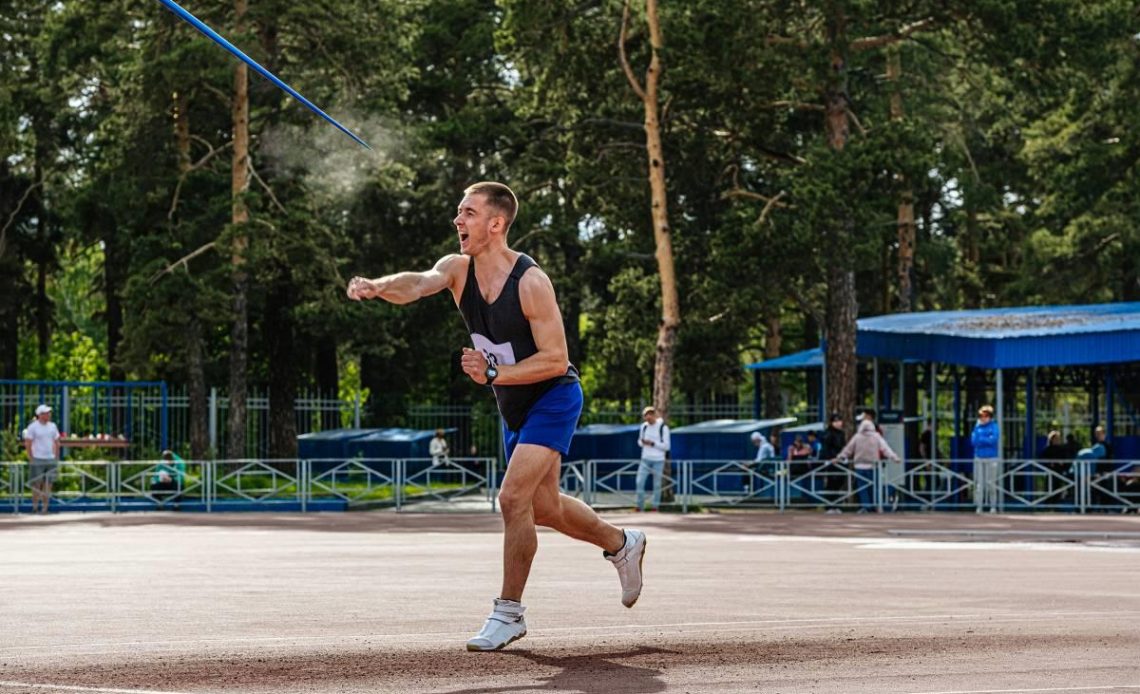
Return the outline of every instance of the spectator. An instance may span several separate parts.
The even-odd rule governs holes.
[[[1073,495],[1073,486],[1066,483],[1072,470],[1072,461],[1074,457],[1065,443],[1060,432],[1052,429],[1047,436],[1046,444],[1038,454],[1038,463],[1052,472],[1065,478],[1066,482],[1060,482],[1066,486],[1060,494],[1059,500],[1064,503],[1072,502]],[[1053,478],[1046,480],[1046,487],[1051,491],[1055,485]]]
[[[996,513],[998,501],[998,487],[997,478],[1000,468],[1000,434],[998,426],[993,420],[993,406],[985,405],[978,410],[979,419],[971,434],[971,442],[974,448],[975,486],[975,500],[977,507],[977,513],[982,513],[987,505],[991,513]]]
[[[813,452],[812,448],[804,439],[802,435],[796,434],[792,444],[788,447],[787,458],[788,462],[805,462],[812,458]]]
[[[842,513],[841,509],[834,505],[845,496],[847,488],[847,471],[840,468],[839,456],[845,445],[846,441],[843,418],[837,413],[832,413],[829,418],[829,425],[823,432],[819,456],[820,460],[826,461],[834,467],[825,473],[824,482],[825,489],[831,496],[833,506],[828,509],[827,513]]]
[[[874,420],[865,417],[860,423],[857,431],[840,453],[839,457],[853,460],[860,504],[859,513],[865,513],[871,508],[873,500],[873,491],[876,484],[876,470],[879,460],[885,457],[892,460],[899,460],[898,456],[875,429]]]
[[[26,452],[29,460],[29,479],[32,489],[32,512],[36,514],[38,505],[40,513],[48,513],[53,484],[58,474],[58,465],[60,449],[60,432],[52,420],[52,407],[41,403],[35,410],[36,417],[23,432]]]
[[[1046,444],[1038,454],[1038,461],[1047,468],[1060,474],[1066,474],[1070,469],[1072,460],[1075,456],[1071,454],[1068,447],[1063,442],[1061,433],[1056,430],[1048,432]]]
[[[807,434],[807,444],[811,450],[811,459],[818,460],[820,456],[821,444],[815,431],[809,431]]]
[[[779,459],[781,452],[780,436],[778,432],[772,432],[769,437],[769,442],[773,449],[773,459]]]
[[[757,446],[757,451],[754,460],[758,462],[763,461],[768,461],[776,459],[776,455],[775,450],[771,443],[766,439],[762,433],[758,431],[754,431],[750,436],[752,443]]]
[[[1073,433],[1068,433],[1065,438],[1066,459],[1075,460],[1081,448],[1080,444],[1077,442],[1076,437]]]
[[[924,429],[920,432],[919,441],[919,458],[923,460],[938,461],[942,456],[936,444],[931,422],[928,419],[924,424]]]
[[[433,467],[450,462],[449,455],[449,446],[445,438],[445,431],[441,428],[437,428],[434,436],[429,443],[429,454],[432,459],[432,465]]]
[[[156,466],[152,475],[150,488],[152,494],[160,503],[181,493],[186,467],[185,462],[181,457],[169,450],[165,450],[162,454],[162,461]]]
[[[636,508],[638,512],[645,510],[645,483],[651,474],[653,490],[650,510],[655,511],[659,510],[661,495],[662,478],[666,459],[670,448],[670,431],[663,419],[659,417],[654,407],[650,406],[643,410],[643,422],[639,431],[639,445],[641,449],[641,458],[636,479]]]
[[[883,431],[880,425],[878,424],[876,419],[877,415],[876,411],[872,409],[863,409],[861,420],[869,420],[874,426],[875,431],[881,436],[883,435]]]
[[[1112,475],[1117,467],[1112,460],[1112,448],[1106,439],[1106,432],[1103,426],[1098,426],[1094,429],[1092,445],[1085,449],[1081,449],[1075,457],[1079,460],[1089,460],[1094,462],[1089,463],[1091,476],[1090,501],[1092,505],[1103,509],[1109,506],[1119,504],[1120,500],[1115,497],[1111,490],[1117,489],[1113,484]]]

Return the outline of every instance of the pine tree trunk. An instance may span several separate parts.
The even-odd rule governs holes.
[[[913,291],[912,282],[915,248],[917,239],[916,232],[913,191],[907,186],[905,175],[898,174],[897,178],[902,185],[903,190],[900,194],[897,217],[898,245],[898,312],[909,312],[913,310]],[[905,116],[901,89],[899,82],[902,72],[900,47],[896,44],[887,48],[887,67],[886,76],[892,87],[890,102],[890,116],[892,121],[901,121]]]
[[[208,427],[209,409],[205,379],[202,343],[203,339],[201,325],[197,315],[191,314],[189,321],[186,337],[188,386],[189,390],[189,425],[190,453],[193,459],[202,460],[209,456],[209,440]]]
[[[855,350],[857,303],[855,276],[851,254],[853,243],[853,223],[845,209],[837,209],[827,232],[827,244],[830,255],[827,272],[827,303],[825,315],[827,386],[827,402],[822,411],[838,411],[844,418],[847,430],[851,434],[856,388],[856,361]],[[834,157],[842,156],[849,136],[849,125],[846,64],[847,50],[846,17],[841,3],[828,3],[828,33],[831,69],[825,104],[825,124],[828,143]]]
[[[274,327],[265,333],[269,370],[269,457],[276,460],[295,459],[297,451],[297,434],[295,405],[297,388],[294,330],[291,314],[294,301],[291,281],[286,277],[277,282],[268,298],[265,323]]]
[[[317,341],[315,360],[315,375],[318,397],[325,399],[335,399],[339,397],[339,366],[337,356],[337,343],[334,336],[324,336]],[[340,414],[336,411],[322,411],[320,415],[321,430],[328,430],[340,428]]]
[[[230,368],[227,458],[239,458],[246,457],[248,333],[248,280],[245,265],[245,256],[249,242],[246,227],[250,216],[244,199],[250,180],[248,70],[245,64],[239,62],[234,70],[234,94],[232,108],[233,134],[232,181],[232,209],[231,222],[234,227],[232,246],[232,286],[233,308],[230,353]],[[247,0],[235,0],[235,35],[241,35],[245,30]]]
[[[783,408],[780,388],[781,380],[779,372],[765,371],[761,377],[764,401],[763,406],[763,416],[770,419],[781,416]],[[782,322],[777,312],[766,320],[767,333],[765,341],[764,356],[766,361],[780,357],[782,346]]]

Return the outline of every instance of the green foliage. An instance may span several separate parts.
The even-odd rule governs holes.
[[[450,215],[463,187],[476,179],[502,178],[519,190],[523,205],[510,240],[551,274],[564,314],[570,351],[591,396],[607,403],[643,402],[650,396],[660,305],[650,214],[641,106],[616,58],[622,1],[541,3],[524,0],[339,0],[323,3],[253,2],[247,32],[233,36],[229,4],[202,7],[203,18],[378,146],[365,153],[260,78],[251,76],[252,186],[243,194],[252,222],[231,227],[230,155],[233,59],[157,5],[35,1],[0,14],[0,223],[10,220],[0,249],[0,343],[0,357],[24,378],[94,379],[120,375],[186,384],[195,345],[210,385],[228,382],[234,238],[248,238],[251,380],[275,390],[292,374],[301,386],[336,387],[347,401],[360,394],[374,423],[394,423],[410,403],[480,403],[487,399],[453,364],[468,338],[447,295],[401,307],[344,300],[346,278],[425,268],[456,247]],[[894,310],[897,287],[897,207],[911,193],[919,231],[913,275],[917,309],[1140,298],[1137,165],[1140,149],[1134,114],[1140,78],[1133,3],[1002,0],[790,4],[757,0],[663,3],[662,122],[670,217],[683,315],[676,361],[677,399],[733,398],[750,391],[742,363],[760,359],[779,323],[785,352],[818,343],[828,269],[853,269],[863,316]],[[831,49],[845,53],[843,99],[850,111],[843,152],[829,146],[823,111],[828,90],[837,87]],[[642,75],[649,57],[641,3],[635,2],[626,50],[635,75]],[[186,117],[189,150],[182,161],[173,121],[175,107]],[[886,43],[899,55],[902,74],[886,81]],[[829,35],[841,7],[844,35]],[[891,116],[891,97],[900,97],[903,116]],[[40,356],[40,331],[50,334],[47,353]]]

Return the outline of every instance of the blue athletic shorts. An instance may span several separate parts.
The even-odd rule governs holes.
[[[559,452],[563,455],[568,454],[571,440],[578,423],[583,405],[583,393],[579,382],[555,385],[541,397],[531,408],[521,428],[517,431],[511,431],[503,424],[503,438],[508,463],[517,445],[521,443],[543,446]]]

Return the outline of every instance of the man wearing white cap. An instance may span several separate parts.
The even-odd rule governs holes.
[[[57,476],[60,445],[60,432],[51,419],[52,407],[42,403],[35,410],[36,417],[23,432],[23,436],[29,461],[29,478],[32,488],[32,509],[34,514],[40,506],[41,513],[47,513],[54,480]]]

